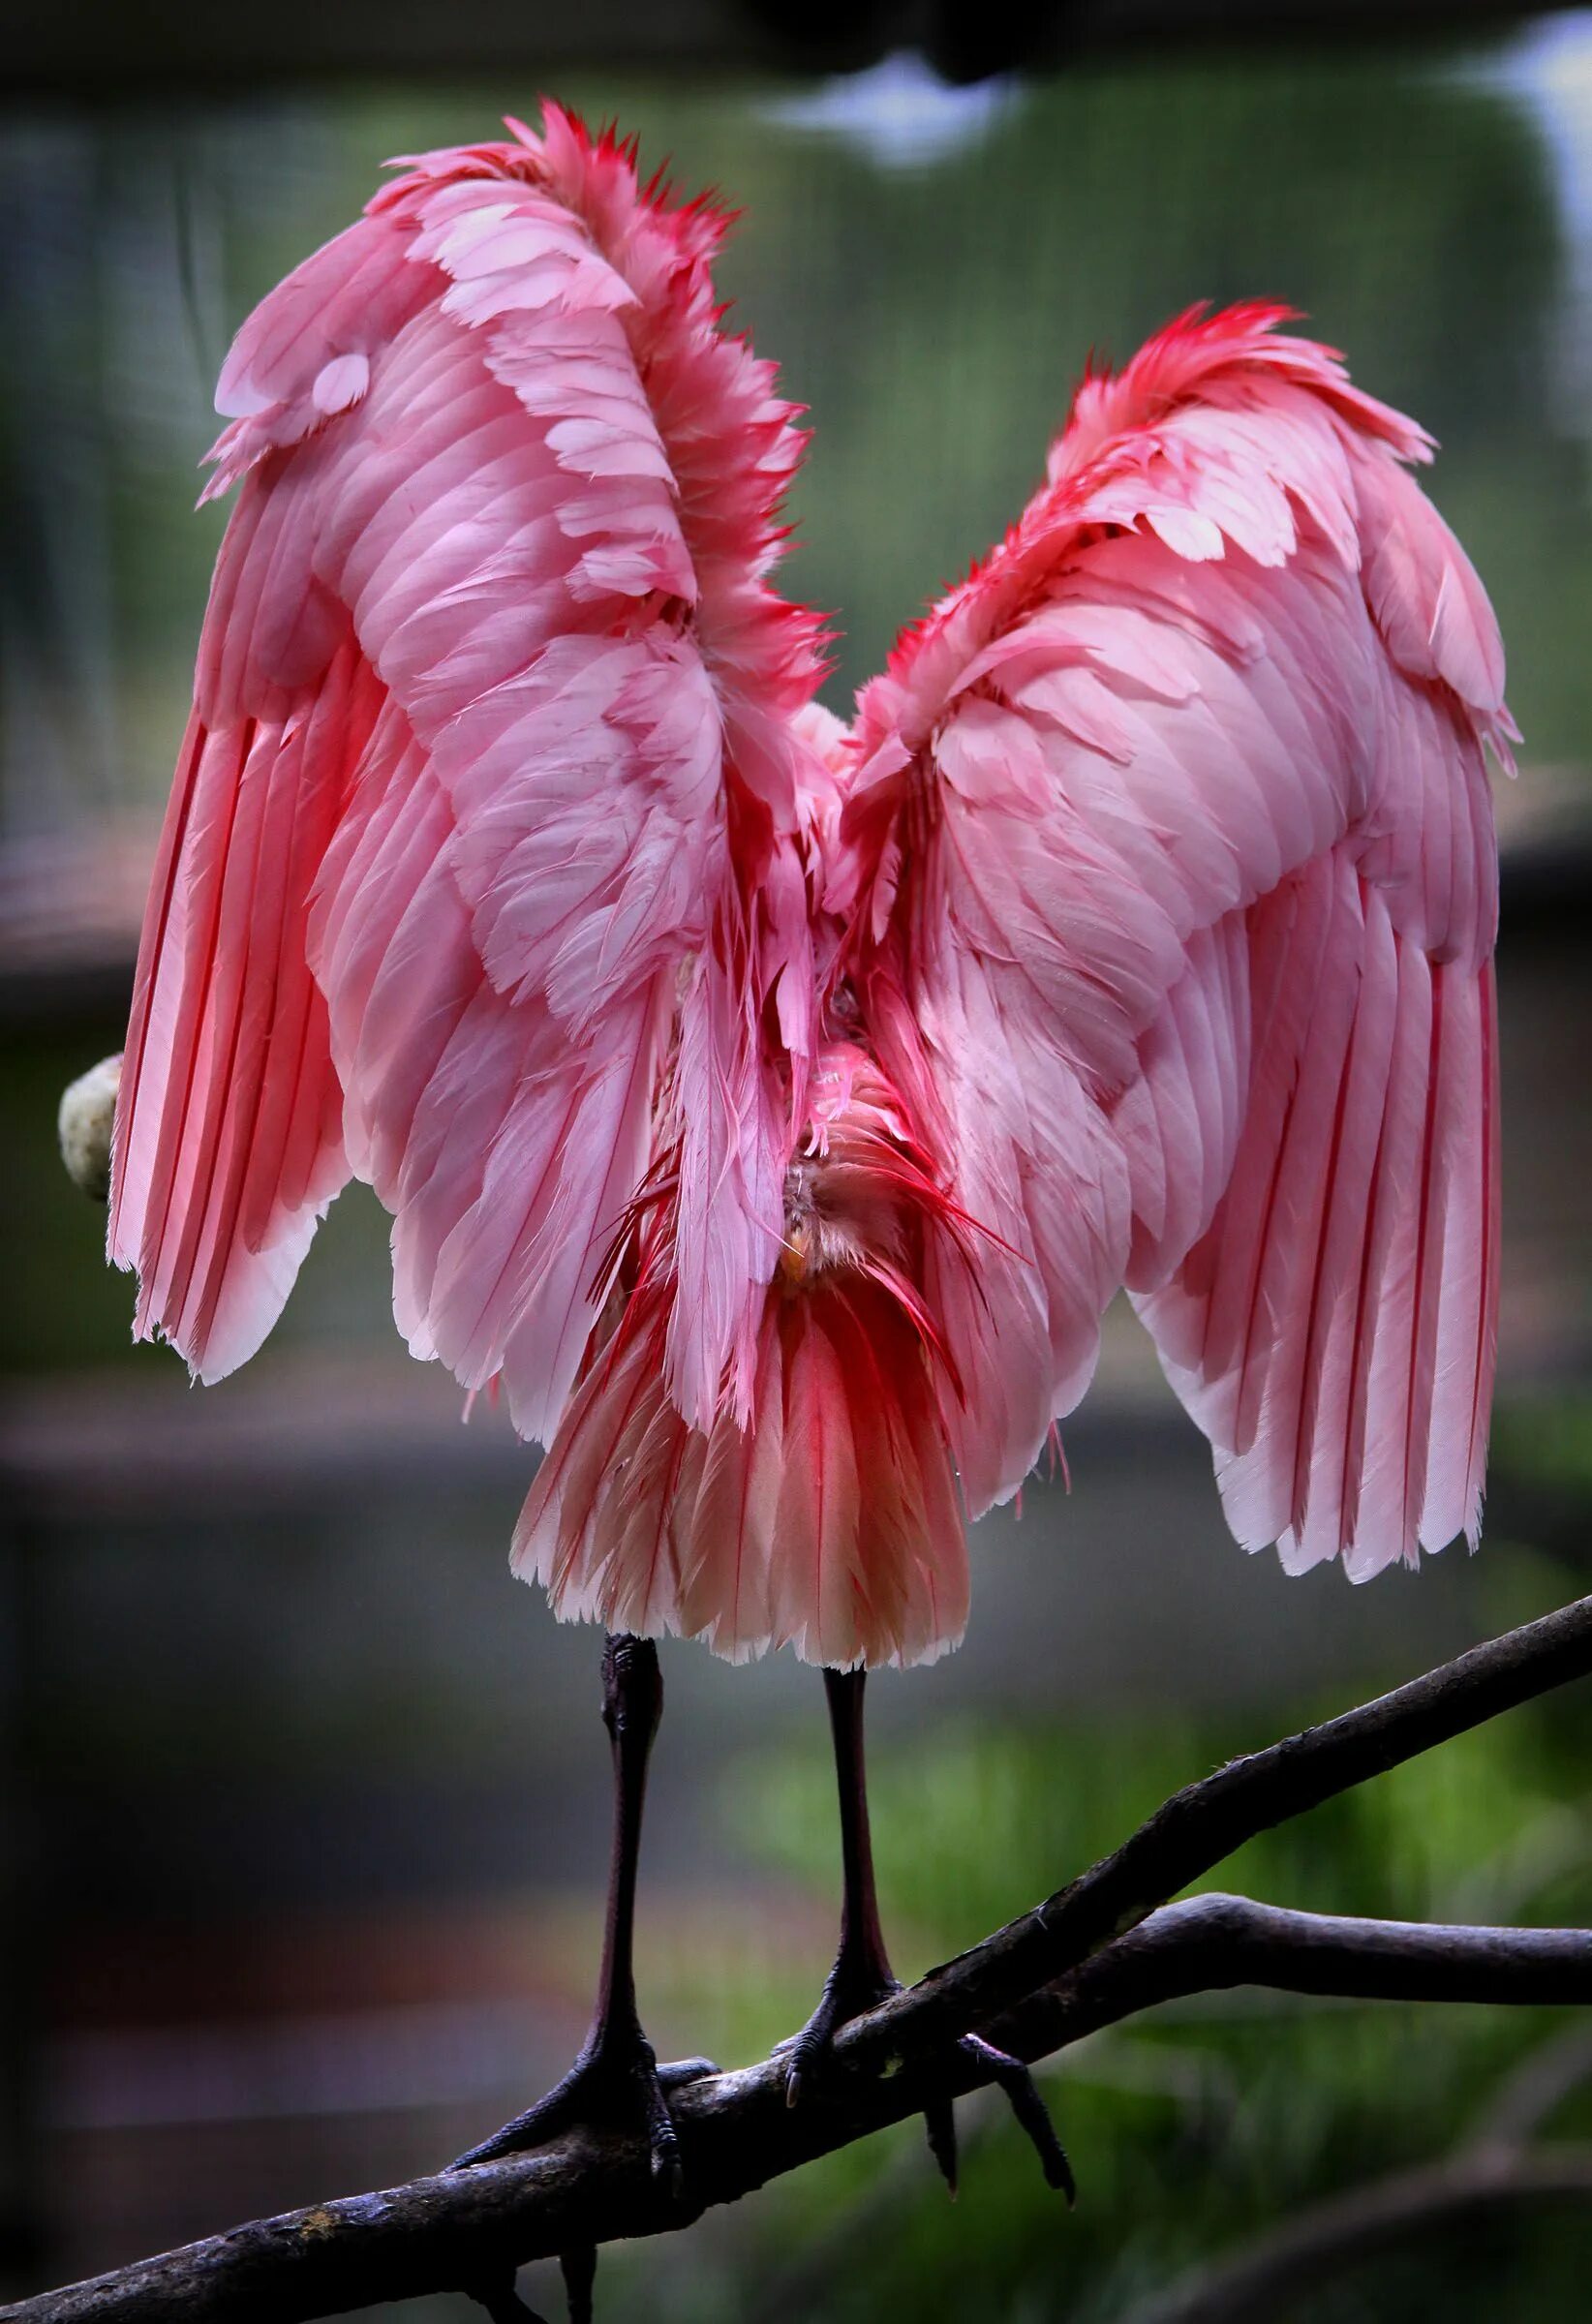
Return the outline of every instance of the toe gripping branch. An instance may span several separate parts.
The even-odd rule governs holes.
[[[863,1705],[866,1670],[824,1670],[834,1745],[841,1823],[843,1884],[840,1947],[815,2012],[787,2047],[786,2099],[797,2105],[810,2086],[834,2070],[834,2040],[841,2028],[903,1989],[891,1971],[878,1911],[867,1795]],[[976,2034],[966,2034],[955,2045],[1004,2092],[1019,2124],[1036,2150],[1047,2184],[1075,2201],[1074,2176],[1028,2066]],[[930,2151],[954,2196],[958,2181],[958,2148],[953,2100],[935,2096],[922,2110]]]

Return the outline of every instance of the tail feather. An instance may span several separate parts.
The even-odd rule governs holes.
[[[771,1290],[759,1324],[751,1423],[743,1430],[725,1410],[707,1434],[690,1428],[668,1400],[661,1371],[668,1301],[642,1291],[572,1400],[524,1508],[514,1543],[514,1571],[544,1585],[558,1614],[640,1631],[703,1636],[717,1653],[738,1662],[788,1643],[802,1661],[832,1667],[929,1662],[959,1641],[968,1608],[965,1537],[930,1360],[911,1319],[885,1289],[859,1273],[794,1294]]]

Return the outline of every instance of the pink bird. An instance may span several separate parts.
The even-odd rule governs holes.
[[[1114,377],[1087,377],[1029,506],[981,566],[902,640],[846,730],[818,705],[819,628],[769,585],[801,441],[769,369],[722,331],[708,271],[723,223],[637,182],[630,151],[549,107],[542,135],[420,157],[247,321],[222,373],[214,493],[242,484],[219,561],[142,946],[117,1122],[109,1255],[140,1275],[137,1321],[216,1380],[260,1344],[332,1195],[358,1175],[392,1211],[396,1316],[413,1351],[503,1392],[517,1429],[547,1444],[513,1545],[561,1616],[601,1620],[617,1786],[608,1935],[595,2027],[569,2077],[463,2161],[539,2142],[578,2117],[640,2121],[661,2172],[679,2169],[666,2091],[701,2064],[657,2069],[636,2012],[628,1953],[646,1765],[662,1696],[652,1639],[679,1632],[737,1661],[783,1644],[826,1671],[840,1779],[844,1883],[842,1944],[819,2008],[788,2052],[794,2098],[844,2021],[893,1988],[873,1893],[861,1746],[864,1673],[954,1647],[967,1617],[966,1518],[1010,1496],[1090,1380],[1104,1307],[1126,1285],[1178,1392],[1212,1442],[1224,1508],[1240,1543],[1365,1576],[1479,1529],[1497,1303],[1496,849],[1484,749],[1510,764],[1501,643],[1472,566],[1409,474],[1430,442],[1264,305],[1181,317]],[[1061,2186],[1066,2164],[1022,2066],[976,2042]],[[929,2124],[947,2171],[955,2146],[945,2107]]]

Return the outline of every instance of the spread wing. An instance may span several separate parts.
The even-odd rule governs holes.
[[[352,1173],[369,1180],[394,1216],[395,1308],[411,1345],[477,1386],[501,1373],[517,1425],[544,1437],[566,1393],[605,1290],[605,1263],[660,1142],[670,1142],[681,1175],[684,1301],[669,1350],[671,1388],[687,1413],[710,1409],[728,1362],[749,1361],[756,1301],[778,1245],[783,1145],[811,974],[800,883],[782,870],[800,820],[790,718],[818,679],[813,624],[768,589],[779,502],[801,446],[768,368],[720,332],[708,268],[722,223],[638,190],[629,154],[550,109],[543,137],[423,157],[256,310],[223,370],[213,495],[242,482],[214,578],[186,738],[144,928],[118,1123],[109,1252],[141,1275],[136,1330],[166,1333],[207,1380],[243,1361],[272,1326],[325,1206]]]
[[[1430,448],[1412,423],[1355,392],[1328,352],[1278,332],[1279,311],[1252,308],[1175,323],[1117,379],[1086,381],[1041,493],[990,561],[908,637],[864,698],[833,893],[854,914],[852,981],[886,1065],[915,1104],[965,1207],[993,1232],[983,1299],[945,1286],[960,1367],[978,1387],[952,1424],[974,1506],[1009,1492],[1089,1378],[1103,1304],[1126,1282],[1179,1392],[1212,1441],[1228,1517],[1247,1546],[1277,1541],[1292,1567],[1339,1554],[1356,1576],[1477,1530],[1492,1374],[1498,1253],[1496,1073],[1492,974],[1497,856],[1483,745],[1508,752],[1502,654],[1486,599],[1464,555],[1406,471]]]

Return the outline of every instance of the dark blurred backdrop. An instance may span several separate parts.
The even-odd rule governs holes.
[[[1301,16],[1286,41],[1246,11],[1062,11],[1024,58],[1016,13],[812,15],[602,6],[477,37],[475,12],[295,9],[172,18],[21,10],[0,118],[0,1701],[3,1926],[0,2292],[63,2278],[256,2214],[427,2168],[531,2098],[566,2063],[585,2021],[607,1822],[595,1633],[561,1630],[505,1564],[532,1456],[399,1347],[390,1323],[383,1217],[362,1188],[341,1198],[267,1352],[220,1390],[191,1392],[173,1355],[128,1345],[132,1287],[102,1266],[103,1219],[66,1183],[53,1151],[59,1087],[121,1039],[138,921],[222,512],[191,513],[215,371],[237,321],[281,273],[355,213],[388,156],[481,137],[545,87],[745,210],[722,282],[815,427],[787,577],[841,631],[838,710],[908,618],[1016,513],[1090,348],[1115,357],[1193,299],[1280,294],[1444,443],[1432,487],[1497,599],[1526,752],[1503,819],[1507,1228],[1500,1415],[1486,1546],[1353,1591],[1333,1569],[1292,1582],[1225,1537],[1205,1452],[1125,1313],[1066,1445],[1072,1476],[978,1529],[970,1641],[935,1670],[877,1683],[876,1819],[887,1916],[908,1974],[1020,1909],[1212,1761],[1592,1585],[1592,14],[1471,26],[1451,11]],[[1144,2319],[1170,2281],[1329,2194],[1452,2153],[1489,2123],[1525,2057],[1567,2058],[1542,2134],[1592,2131],[1570,2020],[1276,2003],[1240,1994],[1095,2038],[1053,2078],[1084,2198],[1066,2217],[997,2113],[975,2108],[964,2200],[947,2208],[909,2127],[603,2271],[608,2318]],[[675,1645],[644,1869],[643,2002],[659,2048],[744,2059],[807,2014],[831,1947],[835,1851],[819,1687],[787,1660],[737,1671]],[[1592,1730],[1575,1699],[1520,1714],[1255,1849],[1223,1882],[1319,1909],[1591,1921]],[[1286,2312],[1306,2320],[1582,2316],[1592,2231],[1576,2209],[1526,2206],[1314,2278]]]

